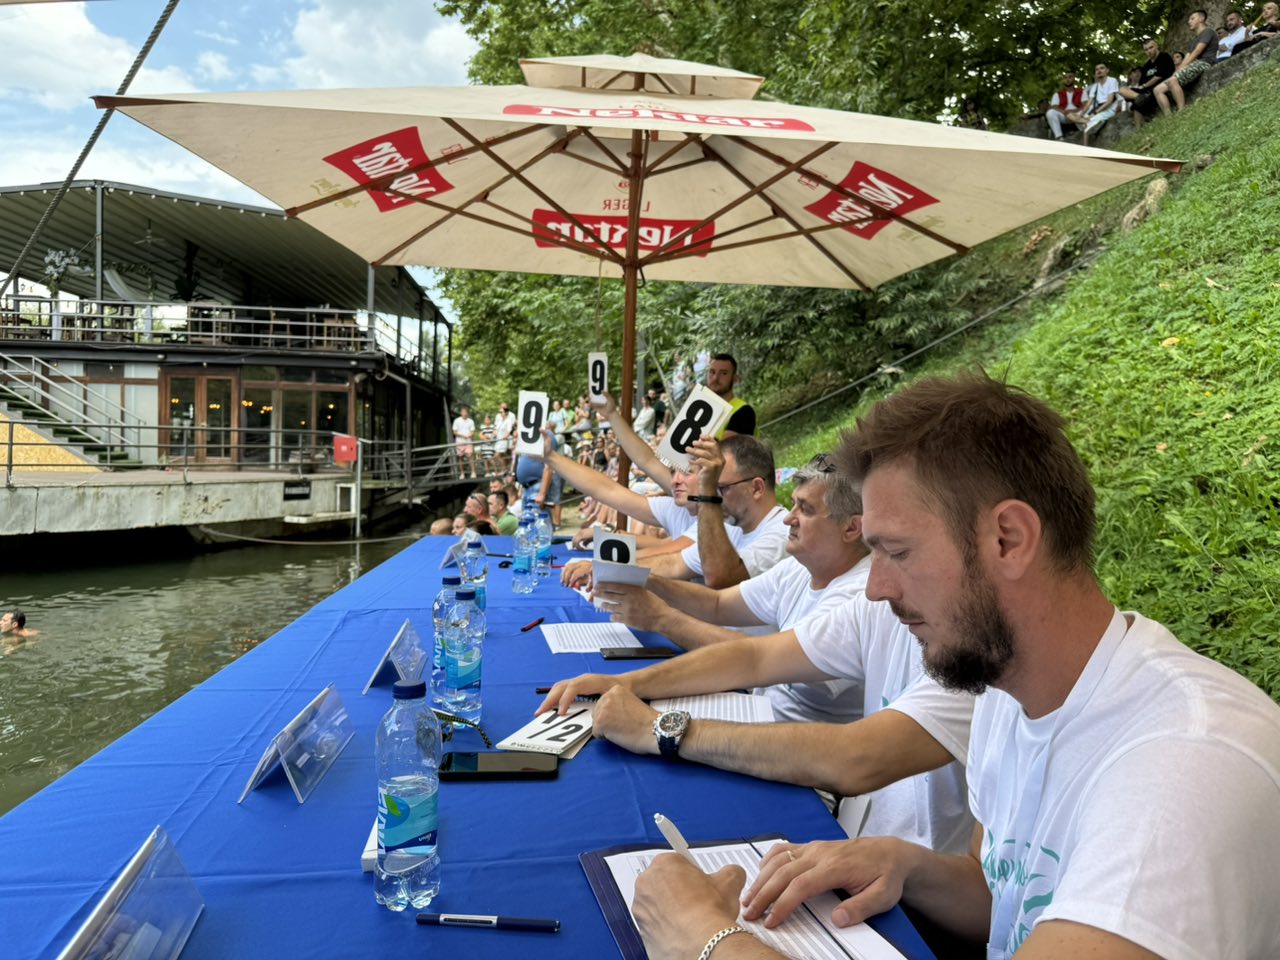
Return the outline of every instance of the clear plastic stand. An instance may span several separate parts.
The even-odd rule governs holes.
[[[354,735],[354,730],[345,707],[334,685],[329,684],[279,733],[275,736],[258,762],[238,801],[242,803],[249,793],[258,786],[277,763],[281,764],[300,804],[304,802]]]
[[[58,960],[170,960],[179,956],[204,908],[204,900],[163,827],[157,826],[134,855],[69,943],[58,956]]]
[[[367,694],[383,672],[388,662],[392,664],[400,680],[415,680],[420,678],[429,657],[428,652],[410,619],[406,619],[388,647],[379,660],[362,691],[362,695]]]

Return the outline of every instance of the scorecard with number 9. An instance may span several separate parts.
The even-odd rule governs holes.
[[[539,456],[543,455],[544,441],[542,430],[547,420],[549,403],[547,394],[543,392],[521,390],[518,395],[517,416],[517,434],[516,453]]]
[[[603,396],[608,388],[608,354],[601,352],[590,352],[588,356],[588,386],[589,398],[594,401],[603,400]]]

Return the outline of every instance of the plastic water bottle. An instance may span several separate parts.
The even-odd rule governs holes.
[[[375,754],[378,782],[378,850],[375,895],[377,902],[398,913],[410,906],[419,909],[427,907],[440,889],[440,861],[437,853],[438,831],[438,770],[442,754],[439,722],[427,701],[425,680],[396,681],[393,704],[380,723],[375,736]]]
[[[463,573],[465,585],[475,590],[475,603],[482,610],[487,610],[487,552],[484,543],[478,539],[468,544],[463,562]]]
[[[537,521],[534,528],[536,536],[535,571],[538,581],[551,577],[552,553],[552,543],[554,535],[554,527],[551,521],[549,512],[544,510],[539,512]]]
[[[458,589],[455,602],[449,610],[445,632],[445,652],[444,710],[469,721],[480,721],[482,711],[481,682],[482,654],[486,631],[486,614],[475,605],[474,591],[466,586]]]
[[[533,592],[536,582],[534,568],[536,549],[536,536],[532,524],[526,520],[520,520],[514,540],[512,571],[513,575],[513,591],[518,594],[528,594]]]
[[[523,498],[520,520],[527,520],[532,524],[537,521],[538,509],[535,499],[532,494],[528,494]]]
[[[432,603],[432,615],[434,630],[434,643],[432,667],[432,684],[431,689],[433,702],[440,704],[444,679],[444,630],[448,609],[456,599],[456,593],[463,579],[456,575],[449,575],[442,578],[442,587]]]

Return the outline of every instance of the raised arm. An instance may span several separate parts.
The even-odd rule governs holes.
[[[638,435],[620,414],[612,395],[606,392],[601,403],[592,401],[592,405],[599,408],[603,417],[607,420],[619,444],[632,462],[637,467],[657,483],[667,495],[671,495],[672,481],[672,472],[656,455],[654,451],[645,440]]]
[[[716,588],[730,587],[750,578],[750,572],[729,539],[724,523],[724,516],[721,504],[703,501],[698,508],[698,550],[703,569],[702,576],[706,585]],[[699,493],[704,496],[715,496],[721,473],[726,462],[717,442],[703,437],[690,446],[690,461],[700,467],[697,480]]]
[[[648,524],[659,524],[649,507],[647,498],[613,481],[604,474],[584,465],[552,448],[549,430],[544,430],[543,462],[579,491],[622,512],[635,517]]]

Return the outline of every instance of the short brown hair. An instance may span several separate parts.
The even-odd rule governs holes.
[[[957,542],[971,555],[978,511],[1006,499],[1022,500],[1039,514],[1050,558],[1064,572],[1092,568],[1096,525],[1094,492],[1081,459],[1065,435],[1063,418],[1043,402],[1020,389],[994,380],[981,371],[952,378],[926,378],[877,403],[858,423],[856,431],[843,432],[839,464],[860,486],[872,469],[899,460],[909,460],[928,495],[935,501]]]

